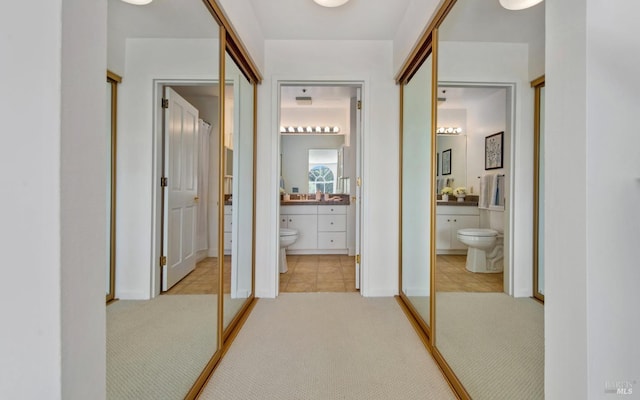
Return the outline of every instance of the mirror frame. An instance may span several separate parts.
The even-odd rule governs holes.
[[[115,299],[115,282],[116,266],[115,262],[116,252],[116,212],[117,164],[117,96],[118,84],[122,82],[122,77],[116,74],[111,71],[107,70],[106,77],[106,81],[110,84],[111,94],[110,99],[106,99],[110,102],[110,116],[111,120],[110,125],[110,175],[110,187],[109,200],[110,204],[109,213],[109,262],[109,293],[105,295],[107,304]]]
[[[399,251],[398,255],[399,275],[399,298],[402,302],[401,304],[410,314],[424,335],[423,342],[431,349],[433,345],[433,327],[435,308],[433,297],[435,290],[434,258],[435,244],[433,240],[430,241],[429,274],[430,278],[429,285],[429,321],[424,320],[403,290],[403,192],[404,132],[404,99],[405,87],[411,79],[428,58],[431,57],[433,66],[437,65],[437,57],[434,47],[435,35],[429,34],[422,43],[419,51],[415,53],[415,57],[401,76],[396,79],[400,86],[399,149],[399,186],[398,190],[399,196],[399,241],[398,245]],[[432,67],[431,78],[432,89],[430,106],[432,117],[430,123],[430,170],[435,171],[436,165],[435,152],[435,132],[436,122],[433,117],[436,111],[437,103],[436,99],[437,91],[433,91],[434,85],[437,81],[436,68]],[[435,199],[435,180],[431,179],[430,191],[430,199]],[[431,201],[430,214],[431,222],[435,217],[435,201]],[[435,225],[430,223],[430,239],[435,236]]]
[[[262,82],[262,76],[249,54],[216,0],[203,0],[206,7],[219,25],[219,82],[226,82],[225,69],[225,63],[227,51],[249,81],[253,87],[253,139],[254,143],[253,152],[253,196],[252,219],[253,223],[252,242],[252,292],[225,331],[223,327],[224,310],[223,299],[224,271],[223,262],[218,272],[218,294],[217,349],[187,394],[185,399],[196,399],[199,395],[250,313],[256,302],[255,289],[255,205],[257,138],[257,85]],[[218,134],[220,142],[219,149],[219,178],[224,174],[226,159],[224,144],[224,133],[225,106],[224,102],[225,84],[219,84],[219,95],[222,100],[218,107],[220,126]],[[218,260],[224,260],[224,224],[218,223]],[[224,204],[224,179],[219,179],[219,190],[218,204]],[[224,207],[218,207],[218,220],[223,222],[224,214]]]
[[[539,245],[540,197],[540,158],[542,151],[540,144],[541,123],[540,119],[541,113],[541,90],[545,85],[545,76],[543,75],[531,82],[531,86],[534,90],[534,163],[533,196],[534,200],[533,209],[533,296],[544,304],[544,294],[539,292]]]

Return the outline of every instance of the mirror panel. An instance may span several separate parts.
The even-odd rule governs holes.
[[[521,240],[510,229],[511,211],[522,207],[522,201],[511,201],[509,175],[531,166],[518,164],[518,160],[527,160],[524,154],[519,158],[512,154],[511,135],[516,143],[531,140],[532,128],[518,126],[514,121],[531,121],[533,110],[527,107],[513,108],[513,104],[528,104],[533,95],[526,77],[534,70],[544,67],[544,2],[529,9],[515,12],[503,9],[498,2],[481,2],[469,0],[457,0],[438,27],[437,59],[438,97],[447,97],[437,109],[437,127],[453,124],[453,113],[465,113],[462,133],[466,135],[466,180],[456,171],[452,187],[465,186],[466,192],[463,203],[438,201],[435,219],[436,245],[435,288],[434,348],[443,358],[444,369],[462,399],[529,398],[544,398],[544,311],[542,305],[525,294],[520,287],[524,275],[532,276],[527,264],[510,265],[509,260],[519,260],[523,253],[509,254],[509,250],[519,251],[527,245],[510,246],[510,241]],[[486,138],[498,132],[505,132],[500,155],[505,164],[495,169],[486,166]],[[492,229],[498,233],[490,245],[483,250],[459,234],[459,230],[466,228]],[[454,144],[444,143],[445,137],[437,136],[440,167],[434,175],[443,180],[442,151],[450,149],[455,152]],[[457,89],[464,101],[456,105],[454,99]],[[518,289],[520,298],[509,295]],[[528,185],[526,176],[519,184]]]
[[[402,173],[401,180],[401,290],[403,298],[407,300],[421,318],[423,323],[430,327],[430,299],[431,277],[430,258],[431,224],[432,182],[433,172],[431,168],[432,146],[432,76],[433,60],[430,54],[412,77],[402,88],[402,104],[401,169]]]
[[[203,2],[195,1],[175,3],[156,1],[144,6],[131,5],[118,0],[108,0],[108,68],[123,76],[118,93],[118,197],[120,248],[116,292],[119,300],[107,305],[107,398],[184,398],[188,396],[219,348],[218,300],[219,292],[218,242],[219,132],[219,81],[219,26]],[[127,239],[139,226],[146,225],[151,209],[156,214],[153,250],[165,256],[168,262],[163,268],[132,262],[131,255],[138,243],[128,243]],[[185,224],[176,224],[175,199],[169,193],[186,181],[190,183],[184,206]],[[170,176],[167,187],[155,186],[153,194],[145,191],[162,176]],[[186,121],[191,129],[179,131],[167,121]],[[189,246],[176,242],[175,237],[189,240]],[[163,95],[169,102],[168,108],[161,107]],[[169,270],[181,273],[168,280]],[[182,148],[181,157],[175,157],[177,148]],[[176,235],[175,226],[186,227]]]
[[[225,119],[224,128],[225,166],[230,167],[225,176],[225,211],[224,215],[225,255],[224,271],[223,328],[225,332],[247,301],[252,297],[253,291],[254,219],[254,89],[252,83],[246,78],[230,55],[226,52],[225,67]]]

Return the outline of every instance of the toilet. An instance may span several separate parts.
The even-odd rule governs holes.
[[[279,259],[279,273],[286,273],[288,270],[286,256],[286,248],[291,245],[295,243],[298,238],[298,231],[294,229],[280,228],[279,237],[280,250]]]
[[[461,229],[457,231],[457,237],[460,242],[468,246],[466,265],[466,269],[471,272],[478,273],[498,273],[503,271],[503,234],[494,229],[471,228]]]

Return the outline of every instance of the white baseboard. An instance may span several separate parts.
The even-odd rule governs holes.
[[[294,250],[287,249],[286,252],[289,255],[348,255],[348,249],[318,249],[304,250],[300,250],[292,249]]]

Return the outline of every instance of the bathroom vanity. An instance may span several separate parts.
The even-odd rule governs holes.
[[[299,237],[296,242],[287,248],[287,254],[348,254],[347,235],[347,214],[348,204],[335,202],[313,201],[287,202],[280,208],[280,228],[297,229]]]
[[[436,209],[436,254],[466,254],[467,247],[457,239],[457,230],[467,228],[479,228],[479,210],[476,203],[472,202],[464,202],[460,203],[450,202],[438,202]]]

